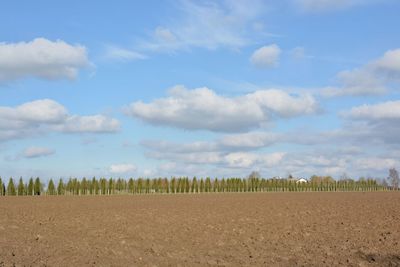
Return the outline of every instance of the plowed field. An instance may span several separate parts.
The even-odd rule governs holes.
[[[329,266],[336,265],[359,266],[400,266],[400,192],[350,193],[307,193],[224,193],[192,195],[93,196],[69,197],[0,197],[0,266],[199,266]]]

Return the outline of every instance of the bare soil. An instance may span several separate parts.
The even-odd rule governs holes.
[[[103,196],[59,197],[0,197],[0,266],[191,266],[330,266],[335,265],[358,266],[400,266],[400,192],[348,193],[249,193],[181,195]]]

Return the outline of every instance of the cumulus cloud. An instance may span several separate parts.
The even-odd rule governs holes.
[[[59,129],[63,132],[78,133],[82,132],[105,133],[109,133],[117,131],[120,127],[120,123],[117,119],[106,117],[108,116],[101,115],[81,116],[77,115],[73,115],[68,117]]]
[[[106,50],[105,57],[106,59],[125,62],[145,59],[148,58],[143,54],[133,50],[118,47],[114,46],[108,46]]]
[[[89,65],[90,63],[87,57],[87,52],[85,47],[80,45],[71,45],[61,40],[51,41],[44,38],[37,38],[29,42],[9,43],[0,43],[0,81],[10,81],[28,77],[36,77],[50,80],[59,79],[75,79],[78,73],[79,69],[83,68]]]
[[[55,153],[55,150],[44,147],[28,147],[22,152],[22,156],[26,158],[34,158],[43,157],[47,156],[52,155]]]
[[[356,179],[359,175],[385,177],[387,168],[400,165],[399,155],[395,148],[399,141],[399,130],[395,131],[370,127],[361,127],[357,125],[327,132],[296,133],[299,139],[290,139],[291,134],[283,133],[272,133],[254,132],[221,136],[212,141],[198,141],[186,143],[181,143],[162,141],[149,141],[141,142],[145,149],[147,157],[161,161],[162,165],[156,173],[160,175],[184,175],[227,176],[231,175],[238,176],[244,176],[253,170],[257,170],[268,177],[279,176],[285,177],[290,173],[296,176],[308,177],[313,174],[324,175],[331,175],[338,178],[345,172]],[[296,150],[288,152],[282,151],[275,146],[284,143],[290,143],[296,145]],[[303,137],[310,135],[310,140],[304,142]],[[380,154],[375,151],[390,151]],[[389,141],[388,136],[395,137]],[[270,151],[276,152],[266,152],[266,148]],[[372,163],[376,161],[376,166]]]
[[[400,82],[400,49],[388,50],[381,58],[372,61],[359,68],[340,72],[337,77],[340,86],[336,87],[328,87],[323,89],[322,94],[328,97],[351,95],[352,96],[375,95],[383,94],[387,92],[391,83],[396,83]]]
[[[227,97],[218,95],[213,91],[207,88],[198,88],[193,90],[189,90],[181,86],[176,86],[169,91],[169,97],[157,99],[150,103],[145,103],[141,101],[135,102],[125,109],[126,114],[135,117],[152,124],[170,126],[191,130],[197,130],[202,129],[219,132],[242,132],[254,128],[260,127],[271,120],[275,117],[284,117],[286,118],[315,113],[319,109],[316,101],[310,94],[305,94],[298,96],[293,96],[281,90],[260,90],[253,93],[235,97]]]
[[[169,51],[185,50],[193,48],[197,48],[216,49],[222,47],[226,47],[234,49],[240,48],[252,42],[255,34],[259,33],[254,28],[254,24],[265,9],[263,1],[256,0],[248,1],[241,1],[203,2],[187,0],[177,1],[178,15],[166,25],[161,25],[155,28],[152,36],[147,40],[142,42],[140,46],[141,49],[157,51]]]
[[[151,158],[161,160],[166,160],[169,162],[177,162],[187,164],[214,165],[231,168],[250,168],[259,166],[268,167],[278,164],[283,158],[285,154],[284,152],[266,153],[242,152],[224,152],[220,151],[210,152],[196,152],[179,153],[168,151],[152,151],[145,154]]]
[[[332,11],[349,8],[362,5],[371,4],[379,1],[373,0],[293,0],[294,4],[302,10],[302,11],[314,13],[323,12],[327,12]]]
[[[400,165],[400,161],[398,159],[383,157],[366,157],[362,158],[359,158],[354,161],[354,165],[360,170],[370,170],[385,171],[391,168],[393,168],[399,165]]]
[[[341,131],[347,133],[348,138],[354,138],[362,140],[362,142],[367,142],[377,144],[387,144],[391,146],[396,145],[400,144],[400,140],[398,137],[400,134],[400,129],[398,126],[400,122],[400,101],[389,101],[375,104],[366,104],[354,107],[348,111],[343,111],[342,114],[349,124],[350,124],[349,129]],[[390,146],[389,150],[393,149]]]
[[[137,169],[135,165],[131,164],[112,164],[109,169],[110,173],[119,174],[123,174],[132,173],[136,171]]]
[[[213,141],[198,141],[186,143],[178,143],[160,140],[144,140],[139,143],[149,151],[145,154],[151,158],[163,159],[174,158],[178,157],[185,161],[189,161],[193,163],[203,162],[214,163],[221,161],[221,157],[230,153],[241,152],[246,152],[263,148],[279,142],[280,138],[277,134],[262,132],[250,132],[248,133],[224,135]]]
[[[261,132],[251,132],[247,133],[226,135],[221,138],[216,143],[221,147],[229,149],[239,149],[244,150],[261,148],[276,143],[279,139],[277,134]]]
[[[392,120],[400,120],[400,100],[396,101],[389,101],[381,103],[371,105],[365,104],[361,106],[354,107],[347,113],[351,118],[355,119],[375,121]]]
[[[279,47],[275,44],[271,44],[273,45],[264,46],[254,51],[251,57],[250,58],[251,63],[255,66],[259,68],[267,68],[277,66],[278,62],[279,62],[279,58],[281,51]]]
[[[307,56],[305,50],[305,48],[303,47],[296,47],[292,49],[291,48],[290,53],[289,51],[291,57],[296,60],[300,60],[306,58],[306,57],[310,58],[312,56]]]
[[[6,122],[13,124],[17,124],[25,122],[39,123],[43,122],[50,123],[57,123],[63,121],[67,116],[67,111],[64,106],[52,100],[48,99],[43,99],[25,103],[14,108],[10,107],[0,107],[0,121],[3,121],[4,124],[0,124],[0,128],[2,125],[6,128]]]
[[[159,160],[166,161],[166,166],[199,165],[219,166],[221,168],[225,168],[246,169],[275,166],[279,164],[284,157],[286,153],[282,152],[267,153],[263,152],[255,152],[255,151],[272,144],[277,139],[275,134],[256,132],[250,133],[225,135],[213,141],[199,141],[187,143],[177,143],[165,141],[142,141],[141,145],[145,147],[147,151],[145,154],[147,157]]]
[[[157,27],[155,30],[155,34],[156,38],[162,41],[167,42],[174,42],[176,41],[176,37],[169,29],[161,27]]]
[[[370,64],[372,69],[377,72],[380,73],[387,78],[400,79],[400,48],[398,49],[390,50],[384,53],[383,57],[382,57],[375,61]]]
[[[42,134],[48,132],[54,131],[72,133],[82,133],[86,132],[93,133],[114,132],[119,130],[120,126],[119,122],[115,119],[107,117],[103,115],[81,116],[77,115],[70,115],[65,107],[54,100],[48,99],[42,99],[25,103],[15,107],[0,107],[0,140],[7,140],[29,136]]]
[[[228,167],[241,168],[251,168],[256,166],[254,165],[260,165],[264,167],[270,167],[278,165],[282,160],[286,153],[282,152],[278,152],[266,154],[260,154],[244,152],[237,152],[235,153],[231,153],[225,156],[223,160],[227,163]]]

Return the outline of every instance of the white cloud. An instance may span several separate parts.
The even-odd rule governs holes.
[[[356,69],[351,71],[343,71],[337,74],[337,80],[343,85],[340,87],[329,87],[323,88],[322,94],[327,97],[348,96],[357,96],[380,95],[386,93],[387,89],[384,83],[384,81],[369,71],[362,69]]]
[[[111,172],[109,173],[119,174],[123,174],[132,173],[136,171],[137,169],[135,165],[131,164],[113,164],[112,166],[111,164],[109,171]]]
[[[332,11],[349,8],[356,6],[366,5],[367,4],[371,4],[379,1],[373,0],[293,0],[294,4],[302,10],[302,11],[314,13]]]
[[[76,115],[72,115],[66,119],[66,120],[62,125],[60,129],[63,132],[68,132],[75,133],[84,132],[103,133],[114,132],[118,131],[120,127],[120,122],[116,119],[107,117],[103,115],[81,116]]]
[[[254,51],[251,57],[250,58],[251,63],[255,66],[259,68],[267,68],[277,66],[279,59],[281,51],[279,47],[275,44],[271,44],[273,45],[264,46]]]
[[[176,37],[169,29],[161,27],[157,27],[155,31],[155,34],[156,38],[162,40],[160,41],[169,42],[174,42],[176,41]]]
[[[212,142],[200,141],[183,144],[178,144],[171,142],[165,141],[145,140],[140,142],[141,145],[151,150],[158,151],[166,151],[176,153],[202,152],[212,152],[217,150],[218,148],[218,144]]]
[[[162,160],[166,160],[169,162],[177,162],[185,164],[216,165],[231,168],[250,168],[256,166],[268,167],[278,165],[286,153],[280,152],[266,154],[264,153],[242,152],[227,152],[222,148],[213,152],[203,151],[193,152],[189,151],[181,152],[171,151],[163,149],[161,150],[154,150],[146,153],[146,156],[155,159]],[[178,147],[181,144],[177,144]]]
[[[51,155],[55,153],[55,150],[44,147],[28,147],[23,151],[22,156],[26,158],[34,158],[43,157]]]
[[[203,2],[187,0],[177,1],[177,6],[179,13],[168,25],[157,26],[149,40],[143,41],[139,47],[144,50],[169,51],[186,50],[192,48],[197,48],[216,49],[222,47],[226,47],[234,49],[240,48],[252,42],[255,34],[261,34],[254,29],[253,25],[257,20],[265,9],[263,1],[256,0],[250,1],[245,1],[239,0],[233,1],[211,2]]]
[[[312,55],[308,55],[306,52],[306,49],[303,47],[299,46],[294,48],[289,51],[289,55],[295,60],[301,60],[307,58],[309,59],[314,58]]]
[[[0,107],[0,140],[7,140],[29,136],[38,135],[53,131],[73,133],[82,132],[90,132],[94,133],[105,132],[114,132],[119,130],[120,124],[116,119],[110,118],[103,115],[82,116],[76,115],[70,115],[65,107],[53,100],[49,99],[42,99],[25,103],[16,107]]]
[[[395,146],[400,144],[400,139],[398,138],[400,134],[400,129],[398,126],[400,122],[400,101],[387,101],[382,103],[372,104],[366,104],[354,107],[348,111],[341,112],[342,116],[347,119],[348,127],[340,131],[342,141],[353,142],[359,142],[363,144],[367,143],[381,146],[387,145],[387,150],[391,150],[395,148]]]
[[[359,170],[387,170],[396,166],[400,165],[400,161],[392,158],[374,157],[368,157],[366,158],[360,158],[355,160],[354,163],[354,167],[356,165]]]
[[[315,113],[319,107],[312,96],[306,94],[298,96],[293,96],[281,90],[261,90],[248,94],[236,97],[226,97],[218,95],[213,91],[207,88],[199,88],[192,90],[188,90],[181,86],[177,86],[169,91],[170,97],[157,99],[150,103],[144,103],[141,101],[135,102],[125,109],[127,114],[152,124],[170,126],[192,130],[202,129],[220,132],[242,132],[254,128],[260,127],[271,120],[274,116],[283,117],[291,117]]]
[[[228,154],[224,157],[224,161],[227,163],[228,167],[241,168],[250,168],[255,167],[256,164],[260,165],[264,167],[270,167],[275,166],[281,162],[286,153],[282,152],[279,152],[267,154],[260,154],[244,152],[237,152]]]
[[[90,63],[87,57],[87,52],[85,47],[80,45],[71,45],[61,40],[58,40],[54,42],[43,38],[38,38],[29,42],[9,43],[0,43],[0,81],[10,81],[28,77],[37,77],[51,80],[64,78],[69,79],[75,79],[78,73],[79,69],[83,68],[89,65]]]
[[[400,48],[398,49],[390,50],[384,53],[383,57],[382,57],[375,61],[371,63],[371,68],[372,68],[377,72],[382,74],[386,77],[389,78],[400,79]]]
[[[157,175],[184,175],[227,176],[232,175],[236,177],[248,175],[250,171],[257,170],[268,177],[277,176],[285,177],[290,173],[296,176],[308,177],[313,174],[324,175],[331,175],[338,178],[345,172],[355,178],[359,176],[374,176],[381,177],[386,175],[387,168],[400,165],[400,159],[395,144],[399,144],[399,131],[382,129],[380,131],[372,127],[362,128],[358,126],[333,131],[325,132],[296,133],[299,138],[294,140],[288,140],[288,134],[263,133],[259,132],[221,136],[213,141],[199,141],[188,143],[175,143],[164,141],[147,141],[142,143],[147,150],[145,154],[147,157],[161,161],[164,168],[158,168]],[[272,146],[279,142],[296,144],[295,151],[287,152],[281,152]],[[312,142],[308,141],[307,146],[298,146],[304,144],[303,137],[308,136],[318,145],[314,147]],[[390,144],[387,136],[381,134],[382,132],[390,132],[390,136],[395,138]],[[266,152],[262,148],[271,146],[272,152]],[[376,151],[383,151],[391,152],[380,154]],[[375,140],[384,140],[385,144]],[[376,165],[372,164],[376,160]]]
[[[357,107],[353,107],[348,114],[351,118],[356,119],[376,121],[391,120],[400,120],[400,100],[396,101],[389,101],[372,105],[365,104]]]
[[[106,50],[105,56],[107,59],[125,62],[144,59],[148,58],[145,55],[135,51],[114,46],[108,46]]]
[[[48,99],[44,99],[40,100],[37,100],[30,102],[25,103],[15,108],[5,107],[0,107],[0,129],[2,125],[1,120],[8,123],[15,124],[26,122],[39,123],[43,122],[48,123],[57,123],[63,121],[67,116],[67,111],[64,106],[52,100]]]
[[[272,144],[278,141],[278,137],[276,134],[260,132],[250,132],[248,133],[238,134],[226,135],[221,138],[218,142],[219,146],[224,147],[230,149],[255,149],[267,146]]]
[[[223,162],[225,157],[231,153],[244,152],[254,150],[258,150],[276,143],[279,139],[277,134],[257,132],[251,132],[249,133],[225,135],[213,141],[198,141],[187,143],[178,143],[165,141],[149,140],[141,141],[140,144],[147,149],[146,156],[157,159],[164,160],[176,160],[187,163],[196,164],[214,164]]]
[[[328,87],[323,89],[322,94],[328,97],[351,95],[351,96],[378,95],[386,93],[389,89],[391,83],[398,83],[400,80],[400,49],[388,50],[381,58],[370,62],[359,68],[338,73],[337,78],[340,86],[336,87]]]

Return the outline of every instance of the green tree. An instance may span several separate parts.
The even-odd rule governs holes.
[[[150,193],[151,186],[150,185],[150,180],[151,179],[147,178],[145,180],[145,192],[146,194]]]
[[[84,177],[81,182],[81,193],[82,195],[86,195],[88,192],[88,183],[85,177]]]
[[[21,196],[25,194],[25,188],[24,183],[22,178],[21,176],[19,182],[18,187],[18,191],[17,189],[18,193],[18,196]]]
[[[106,195],[107,193],[107,180],[105,178],[101,178],[100,181],[100,187],[101,195]]]
[[[30,196],[34,195],[34,182],[32,177],[31,177],[28,184],[27,191],[27,195],[31,195]]]
[[[92,179],[92,190],[91,194],[97,195],[99,194],[100,186],[98,182],[94,176]]]
[[[56,195],[56,192],[54,183],[52,179],[50,179],[48,184],[47,193],[50,195]]]
[[[222,178],[221,182],[220,183],[220,192],[226,192],[226,187],[225,178]]]
[[[192,180],[191,191],[193,193],[198,193],[198,184],[196,176],[195,178],[194,176]]]
[[[176,179],[174,176],[171,180],[170,187],[171,185],[171,191],[172,193],[176,193]]]
[[[200,180],[200,192],[203,193],[204,191],[204,181],[202,177]]]
[[[110,195],[114,193],[114,182],[112,178],[110,178],[108,184],[108,195]]]
[[[209,192],[207,193],[211,192],[211,181],[210,177],[207,177],[205,180],[205,192]]]
[[[141,178],[139,178],[137,182],[137,187],[136,187],[138,195],[139,194],[144,193],[142,192],[143,190],[143,179]]]
[[[169,193],[168,194],[170,193],[170,189],[169,182],[168,178],[164,178],[164,181],[165,193]]]
[[[42,187],[42,183],[41,185],[40,179],[38,176],[35,180],[34,187],[34,195],[41,195]]]
[[[60,178],[57,188],[57,194],[60,195],[64,195],[65,193],[65,188],[64,183],[62,179],[63,178]]]
[[[133,178],[130,178],[128,182],[128,192],[131,194],[135,193],[134,192],[134,182]]]
[[[3,188],[4,188],[3,183],[1,177],[0,178],[0,196],[3,196],[4,195]]]
[[[190,182],[188,177],[186,177],[185,180],[185,193],[189,193],[190,191]]]
[[[81,193],[81,185],[80,181],[76,178],[74,178],[73,181],[73,189],[74,195],[80,195]]]
[[[16,191],[14,183],[12,178],[10,178],[7,188],[7,195],[11,196],[15,196],[16,195]]]
[[[213,192],[219,192],[219,183],[218,178],[215,178],[213,185]]]
[[[116,182],[115,188],[116,187],[117,194],[121,194],[123,192],[124,188],[124,183],[122,179],[120,178],[118,178]]]

